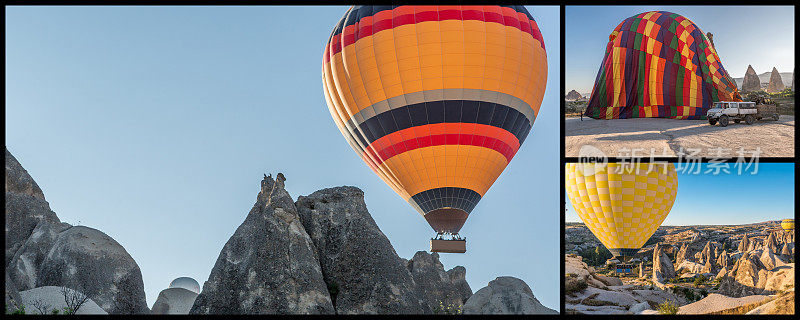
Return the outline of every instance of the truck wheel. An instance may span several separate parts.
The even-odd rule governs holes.
[[[755,121],[755,117],[751,114],[747,114],[744,119],[746,124],[748,125],[752,125]]]
[[[732,120],[737,124],[741,122],[741,119],[736,119]]]
[[[720,126],[725,127],[729,124],[729,118],[727,115],[723,115],[719,118],[718,122],[719,121]]]
[[[716,125],[717,121],[717,120],[712,118],[708,118],[708,123],[713,126]]]

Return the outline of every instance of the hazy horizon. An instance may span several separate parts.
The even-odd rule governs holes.
[[[765,223],[778,221],[779,223],[782,219],[779,220],[771,220],[756,222],[737,224],[702,224],[680,225],[669,225],[663,224],[658,227],[680,227],[703,226],[735,226]],[[585,224],[583,221],[566,221],[566,223],[574,223]]]

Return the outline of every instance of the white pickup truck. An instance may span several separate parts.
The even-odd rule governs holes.
[[[744,120],[746,124],[751,125],[757,120],[766,119],[778,120],[779,116],[775,106],[769,105],[756,105],[755,102],[740,102],[720,101],[713,104],[712,108],[707,111],[707,118],[710,125],[715,125],[718,123],[723,127],[727,126],[732,119],[736,124]]]

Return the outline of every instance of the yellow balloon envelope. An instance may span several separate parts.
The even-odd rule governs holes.
[[[568,163],[566,167],[566,191],[575,210],[585,224],[602,243],[615,256],[629,257],[636,253],[652,235],[664,220],[673,206],[677,191],[677,177],[674,164],[622,164]]]
[[[794,229],[794,219],[785,219],[781,221],[781,227],[786,231],[790,231]]]
[[[512,159],[531,129],[542,102],[547,73],[546,53],[541,33],[529,12],[522,6],[355,6],[350,8],[334,29],[324,51],[322,74],[324,92],[331,115],[347,142],[375,173],[424,217],[436,232],[457,234],[474,207]]]

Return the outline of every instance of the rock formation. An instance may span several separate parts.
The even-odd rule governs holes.
[[[316,250],[324,279],[331,293],[331,299],[338,314],[414,314],[431,312],[429,306],[415,294],[415,283],[411,274],[395,251],[386,237],[380,230],[367,210],[363,191],[354,187],[338,187],[317,191],[308,196],[300,196],[296,204],[301,220]]]
[[[224,246],[201,292],[191,309],[191,314],[333,314],[334,310],[313,244],[301,222],[294,203],[280,178],[277,182],[271,176],[264,178],[255,204],[243,222]]]
[[[57,310],[61,313],[64,313],[64,308],[68,307],[62,290],[66,290],[67,297],[78,297],[83,294],[67,287],[53,286],[43,286],[20,292],[21,298],[25,306],[25,310],[26,314],[51,314],[52,310]],[[98,314],[99,315],[107,314],[107,312],[91,299],[89,299],[75,311],[75,314],[80,315]]]
[[[681,246],[677,254],[676,255],[676,260],[675,265],[680,265],[686,258],[687,253],[688,249],[688,245],[684,242]]]
[[[67,287],[85,294],[107,312],[114,314],[147,313],[142,277],[138,265],[122,246],[104,233],[91,228],[62,223],[50,208],[40,188],[6,148],[6,258],[7,276],[18,290],[23,291],[45,286]]]
[[[639,265],[639,276],[640,278],[644,278],[646,276],[645,274],[645,270],[644,263],[642,260]]]
[[[723,268],[728,266],[729,262],[729,260],[727,250],[723,250],[721,254],[718,256],[717,261],[717,265]]]
[[[741,87],[741,91],[744,92],[761,91],[761,84],[759,78],[757,74],[754,70],[750,64],[748,67],[743,79]]]
[[[738,247],[738,251],[742,252],[746,252],[749,247],[749,240],[746,233],[745,233],[739,243]]]
[[[793,255],[792,250],[789,243],[785,243],[787,244],[784,244],[781,251],[781,255],[787,256],[788,257],[792,257]]]
[[[145,298],[143,281],[139,267],[122,246],[103,232],[83,226],[74,226],[60,232],[54,242],[48,254],[40,266],[37,286],[65,286],[69,288],[76,288],[90,297],[109,313],[120,314],[129,314],[148,313]]]
[[[713,246],[711,241],[708,241],[701,252],[700,258],[699,261],[701,264],[705,264],[707,262],[711,262],[716,260],[716,256],[714,254]]]
[[[663,283],[672,278],[676,276],[674,268],[666,253],[662,249],[657,242],[653,254],[653,281],[656,282]]]
[[[466,280],[466,268],[462,266],[456,266],[446,272],[451,283],[455,288],[455,292],[457,292],[461,299],[465,303],[472,295],[472,291],[469,285]]]
[[[787,294],[780,296],[773,300],[767,303],[757,307],[750,311],[745,314],[749,314],[786,314],[788,315],[795,314],[794,310],[795,304],[795,292],[788,292]]]
[[[766,237],[762,246],[766,249],[767,249],[773,252],[779,252],[780,250],[778,246],[778,241],[775,236],[775,232],[770,232],[767,238]]]
[[[7,312],[12,312],[21,309],[24,305],[18,289],[17,289],[7,272],[6,271],[5,280],[5,304]]]
[[[565,100],[572,101],[579,100],[583,98],[580,93],[579,94],[576,90],[572,90],[565,96]]]
[[[648,309],[667,300],[682,303],[686,303],[685,299],[670,292],[648,286],[632,285],[628,283],[623,285],[619,278],[603,277],[595,273],[594,269],[583,262],[581,257],[568,254],[565,258],[565,287],[567,291],[565,298],[565,312],[570,313],[595,314],[614,314],[637,313],[641,310]],[[586,284],[585,289],[579,290],[580,286],[581,281]]]
[[[769,92],[773,93],[775,92],[779,92],[785,89],[785,87],[782,81],[781,76],[777,69],[774,66],[773,69],[771,73],[770,80],[766,91]]]
[[[782,266],[786,264],[782,259],[771,250],[764,248],[761,255],[760,254],[759,260],[766,270],[772,270],[777,267]]]
[[[760,302],[769,300],[769,296],[756,295],[739,298],[732,298],[720,294],[712,293],[706,297],[693,303],[682,306],[679,309],[678,314],[713,314]]]
[[[464,305],[462,310],[464,314],[559,314],[555,311],[544,306],[536,299],[528,285],[522,280],[512,277],[499,277],[494,280],[490,281],[487,287],[480,289],[471,296]]]
[[[472,294],[471,290],[465,279],[466,269],[460,266],[458,266],[446,272],[441,262],[440,263],[438,253],[429,254],[425,251],[418,251],[407,265],[421,294],[423,294],[427,303],[431,310],[436,310],[437,307],[445,306],[462,307]]]
[[[5,162],[6,166],[5,174],[6,180],[5,206],[6,212],[5,226],[6,232],[6,247],[5,262],[7,266],[17,252],[32,234],[38,224],[59,224],[60,220],[50,208],[40,188],[28,173],[6,148]]]
[[[158,296],[151,310],[151,314],[188,314],[190,311],[198,295],[199,294],[184,288],[168,288],[161,291]]]

